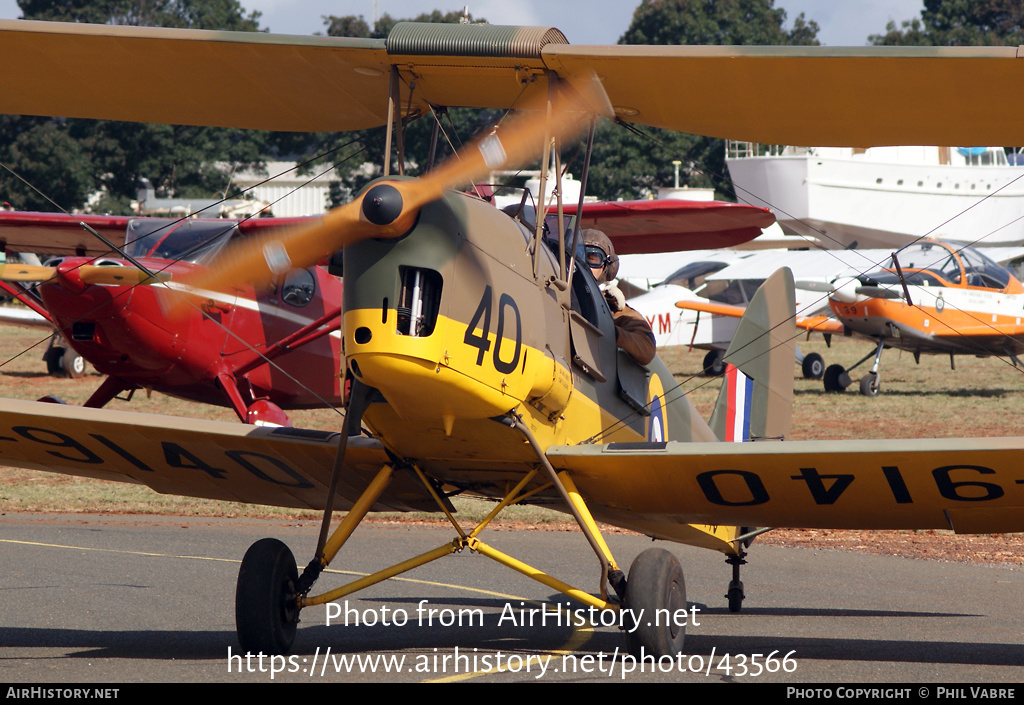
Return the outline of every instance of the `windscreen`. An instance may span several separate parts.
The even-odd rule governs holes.
[[[147,218],[130,221],[127,229],[125,251],[130,257],[163,259],[198,263],[211,258],[238,232],[235,221],[221,220],[173,219]]]

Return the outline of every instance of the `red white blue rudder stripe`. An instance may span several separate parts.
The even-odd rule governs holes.
[[[728,400],[726,411],[725,441],[736,441],[741,442],[751,440],[750,427],[754,380],[746,375],[736,367],[731,364],[727,364],[725,374],[726,391]]]

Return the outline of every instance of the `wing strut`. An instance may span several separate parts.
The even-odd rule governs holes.
[[[393,472],[393,467],[389,465],[384,466],[347,515],[328,543],[328,537],[339,478],[342,471],[349,437],[360,433],[362,418],[370,399],[376,390],[353,378],[344,426],[336,455],[319,536],[314,557],[304,570],[297,584],[297,590],[300,595],[307,594],[314,582],[386,487]]]
[[[568,472],[557,473],[543,452],[539,444],[527,426],[521,422],[521,418],[513,413],[503,418],[501,422],[518,431],[526,438],[552,483],[559,493],[597,556],[601,566],[600,592],[602,599],[608,600],[606,585],[610,584],[620,599],[625,599],[626,585],[625,575],[617,565],[595,521],[572,480]]]

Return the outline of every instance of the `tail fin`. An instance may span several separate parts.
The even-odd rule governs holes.
[[[793,275],[787,267],[776,272],[758,289],[743,316],[724,358],[728,369],[709,425],[721,441],[767,440],[782,440],[789,435],[791,418],[793,386],[793,361],[795,353],[795,312]]]

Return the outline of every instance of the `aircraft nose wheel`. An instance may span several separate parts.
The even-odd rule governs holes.
[[[290,549],[278,539],[266,538],[252,544],[243,558],[236,585],[236,629],[242,651],[256,654],[260,652],[270,655],[286,654],[291,647],[295,636],[299,612],[296,589],[298,578],[296,563]]]
[[[640,554],[631,565],[626,587],[625,604],[638,620],[638,627],[627,635],[629,650],[637,659],[643,656],[674,656],[682,652],[684,639],[687,603],[682,569],[675,555],[664,549],[648,549]]]
[[[860,379],[860,391],[862,395],[870,397],[876,397],[880,391],[880,376],[876,373],[869,373]]]

